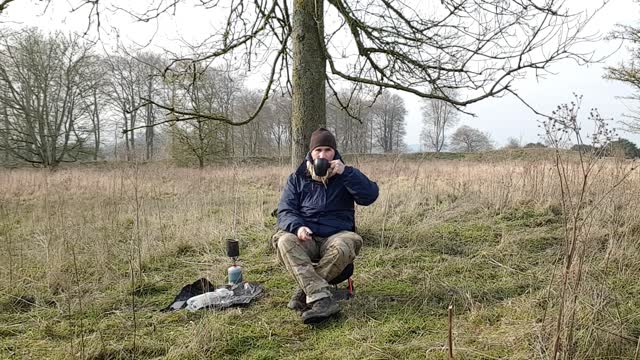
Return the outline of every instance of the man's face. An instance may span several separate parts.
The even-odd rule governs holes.
[[[311,151],[311,156],[313,160],[320,158],[327,159],[325,160],[332,161],[334,158],[335,154],[335,150],[332,148],[328,146],[318,146]]]

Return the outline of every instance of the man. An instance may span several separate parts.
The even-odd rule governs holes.
[[[362,245],[362,238],[355,233],[354,202],[360,205],[369,205],[377,199],[379,191],[377,184],[371,181],[356,168],[345,165],[336,149],[336,141],[334,135],[326,129],[320,128],[313,132],[310,141],[310,150],[305,159],[295,172],[289,176],[278,207],[278,226],[280,230],[274,235],[272,240],[280,261],[295,280],[299,287],[287,307],[301,312],[304,323],[317,323],[340,311],[339,306],[330,294],[328,282],[337,277],[347,265],[353,262]],[[327,159],[330,165],[326,176],[319,176],[315,173],[314,165],[315,159]]]

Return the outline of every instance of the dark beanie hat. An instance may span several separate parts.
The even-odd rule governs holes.
[[[322,146],[326,146],[336,149],[336,140],[333,134],[328,130],[324,128],[319,128],[313,132],[311,136],[310,143],[310,151],[317,147]]]

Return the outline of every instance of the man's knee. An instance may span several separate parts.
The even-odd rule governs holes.
[[[361,248],[363,243],[363,240],[361,236],[353,232],[344,231],[346,232],[339,233],[334,240],[330,245],[327,250],[330,248],[335,248],[340,249],[344,252],[349,253],[350,257],[354,257],[359,254]]]
[[[291,233],[281,230],[273,236],[272,243],[276,250],[283,251],[287,251],[296,246],[298,241],[297,236]]]
[[[339,234],[328,244],[326,249],[325,254],[330,254],[330,256],[335,256],[342,257],[347,259],[347,261],[352,261],[359,253],[363,243],[362,239],[358,234],[351,232],[344,232]]]
[[[363,244],[363,240],[361,236],[354,232],[349,232],[349,237],[353,244],[356,255],[359,254]]]

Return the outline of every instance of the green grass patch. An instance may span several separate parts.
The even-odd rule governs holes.
[[[529,207],[508,208],[497,216],[497,221],[510,227],[523,228],[531,228],[542,227],[561,222],[560,214],[554,213],[554,207],[542,209]]]
[[[432,252],[442,254],[457,256],[468,256],[478,252],[480,249],[496,245],[499,242],[500,234],[495,227],[485,223],[443,223],[429,229],[416,236],[416,243]]]

